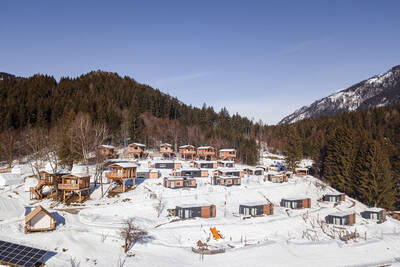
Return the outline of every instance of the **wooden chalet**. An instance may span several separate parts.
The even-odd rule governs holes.
[[[374,208],[369,208],[361,212],[361,216],[366,219],[368,219],[382,221],[386,220],[386,210],[381,208],[373,207]]]
[[[166,143],[162,143],[161,145],[160,143],[160,156],[165,159],[170,159],[174,158],[175,154],[173,150],[173,146],[170,144]]]
[[[182,168],[178,169],[173,169],[172,172],[172,176],[179,177],[208,177],[209,175],[209,173],[207,169],[193,168]]]
[[[176,207],[175,212],[176,210],[176,216],[183,219],[198,217],[204,218],[208,218],[215,217],[216,215],[216,206],[212,204],[185,204],[177,206]]]
[[[158,179],[161,175],[160,171],[156,169],[138,169],[136,173],[136,178],[156,179]]]
[[[206,161],[198,160],[200,161],[195,161],[193,162],[193,166],[194,168],[209,169],[213,169],[217,168],[217,161]]]
[[[90,176],[88,176],[84,174],[68,174],[70,175],[66,175],[62,176],[62,180],[60,184],[58,184],[58,189],[62,191],[63,195],[63,201],[67,200],[66,199],[67,194],[72,194],[76,193],[79,197],[79,201],[83,200],[82,199],[82,193],[86,193],[88,196],[90,193]]]
[[[341,225],[352,225],[355,223],[356,219],[355,213],[353,212],[337,212],[335,213],[329,214],[329,215],[325,217],[325,219],[326,223],[330,224]]]
[[[264,214],[267,215],[272,215],[274,212],[274,206],[271,202],[267,201],[263,201],[261,202],[255,202],[243,204],[240,204],[239,209],[239,214],[253,216],[259,216]]]
[[[197,148],[197,159],[200,160],[207,160],[211,161],[212,160],[216,160],[216,155],[214,147],[210,146],[202,146]]]
[[[98,149],[99,154],[103,157],[103,158],[108,159],[116,158],[117,156],[115,151],[115,147],[110,145],[100,145]]]
[[[234,149],[220,149],[218,153],[219,159],[222,160],[231,161],[235,161],[236,159],[236,150]]]
[[[298,176],[307,176],[309,173],[309,169],[307,168],[295,168],[295,175]]]
[[[338,193],[328,193],[324,195],[322,199],[323,201],[332,202],[338,202],[345,201],[345,195],[346,194],[337,192]]]
[[[175,189],[178,188],[196,188],[197,186],[196,179],[187,177],[165,177],[164,180],[164,187],[169,188]]]
[[[49,212],[41,206],[39,205],[28,214],[25,217],[25,232],[32,232],[51,231],[55,229],[56,225],[56,218]]]
[[[38,184],[34,187],[30,187],[30,199],[37,199],[39,200],[43,198],[43,190],[45,187],[49,187],[50,191],[51,192],[52,192],[56,189],[56,185],[61,183],[62,181],[62,176],[67,174],[70,172],[62,170],[58,170],[55,174],[45,171],[40,171],[38,175]]]
[[[283,207],[294,209],[300,209],[307,208],[311,208],[311,199],[309,198],[305,198],[300,197],[296,198],[282,198],[281,201],[280,205]]]
[[[215,177],[212,177],[211,180],[211,184],[216,185],[230,186],[235,185],[241,185],[241,177],[237,176],[219,176]]]
[[[392,211],[391,210],[390,215],[393,219],[400,220],[400,211]]]
[[[178,161],[166,160],[162,160],[160,161],[159,161],[152,163],[149,162],[149,168],[162,169],[169,169],[182,168],[182,163]]]
[[[235,166],[235,162],[233,161],[228,161],[220,160],[218,161],[217,162],[217,167],[222,168],[234,168]]]
[[[134,158],[138,159],[142,159],[146,157],[147,156],[145,152],[145,148],[147,147],[143,144],[137,143],[133,143],[128,146],[128,156]]]
[[[288,178],[287,175],[283,174],[268,174],[267,177],[268,177],[268,181],[272,182],[273,183],[279,183],[288,182]]]
[[[244,171],[242,170],[237,169],[233,168],[218,168],[218,169],[214,171],[214,176],[237,176],[241,178],[244,176]]]
[[[136,176],[137,166],[135,163],[122,162],[120,163],[115,163],[108,166],[109,170],[109,171],[105,173],[106,178],[107,178],[111,180],[110,184],[110,188],[115,182],[118,185],[122,185],[123,189],[123,192],[125,192],[125,187],[126,183],[128,180],[132,180],[132,186],[136,185],[135,184],[135,180]]]
[[[195,147],[191,145],[182,145],[184,146],[180,146],[179,149],[180,158],[186,160],[194,160],[196,154]]]
[[[260,176],[264,175],[264,169],[262,168],[255,167],[255,168],[253,167],[249,167],[251,168],[247,168],[244,170],[247,175],[252,176]]]

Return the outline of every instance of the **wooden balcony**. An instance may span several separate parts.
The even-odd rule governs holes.
[[[81,185],[81,186],[78,184],[59,184],[58,187],[58,189],[63,190],[79,190],[84,188],[86,188]]]
[[[125,175],[122,173],[106,172],[106,178],[111,179],[125,179],[127,178],[126,175]]]

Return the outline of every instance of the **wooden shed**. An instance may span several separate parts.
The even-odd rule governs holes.
[[[109,171],[105,173],[106,178],[111,179],[110,188],[114,182],[115,183],[123,186],[123,191],[125,191],[125,187],[126,183],[128,180],[132,180],[132,186],[136,185],[135,184],[135,180],[137,172],[137,165],[134,163],[123,162],[119,163],[115,163],[108,166],[109,170]]]
[[[218,176],[216,177],[212,177],[211,180],[211,184],[216,185],[230,186],[235,185],[241,185],[241,178],[238,176]]]
[[[279,183],[288,182],[288,178],[287,175],[283,174],[268,174],[267,177],[268,177],[268,181],[272,182],[273,183]]]
[[[307,168],[296,168],[295,171],[295,175],[298,176],[307,176],[309,173],[309,169]]]
[[[244,171],[242,170],[237,169],[233,168],[218,168],[218,169],[214,171],[214,176],[237,176],[242,178],[244,175]]]
[[[70,175],[66,175],[62,176],[62,182],[58,185],[58,189],[62,191],[63,193],[63,201],[67,200],[66,199],[67,194],[73,194],[75,193],[79,195],[79,199],[81,202],[82,198],[82,193],[86,193],[88,196],[90,193],[90,176],[88,176],[84,174],[68,174]]]
[[[194,161],[193,163],[193,167],[196,168],[209,169],[213,169],[217,168],[217,161],[205,161],[199,160],[201,161]]]
[[[251,167],[250,167],[245,170],[245,171],[248,175],[253,176],[260,176],[264,175],[264,170],[263,168]]]
[[[178,188],[196,188],[197,186],[196,179],[187,177],[165,177],[164,180],[164,187],[175,189]]]
[[[197,148],[197,159],[200,160],[207,160],[211,161],[212,160],[216,160],[216,156],[214,147],[210,146],[202,146]]]
[[[98,153],[104,158],[109,159],[116,158],[117,156],[115,152],[115,147],[111,145],[100,145],[98,149]]]
[[[172,145],[167,143],[164,143],[160,144],[160,156],[163,158],[167,159],[171,159],[175,156],[174,153]]]
[[[128,156],[139,159],[143,159],[146,155],[145,150],[146,146],[144,144],[138,143],[131,143],[133,144],[129,144],[128,149]]]
[[[282,198],[280,205],[283,207],[294,209],[311,208],[311,200],[310,198],[302,197],[293,197],[291,198]]]
[[[386,219],[386,210],[381,208],[373,207],[374,208],[369,208],[362,212],[361,211],[361,216],[366,219],[370,219],[375,220],[382,221]]]
[[[220,160],[229,161],[235,161],[236,159],[236,150],[234,149],[220,149],[218,155]]]
[[[335,193],[328,193],[323,196],[323,201],[332,202],[336,202],[345,201],[345,195],[346,194],[337,192]]]
[[[141,178],[158,179],[161,175],[160,171],[156,169],[138,169],[136,174],[137,176],[137,178]]]
[[[181,218],[184,219],[197,217],[206,218],[215,217],[216,215],[216,206],[212,204],[205,203],[203,204],[185,204],[177,206],[176,207],[176,215]]]
[[[219,160],[217,163],[217,167],[224,168],[234,168],[235,166],[235,162],[233,161]]]
[[[49,212],[41,206],[39,205],[28,214],[25,217],[25,232],[31,232],[50,231],[54,230],[56,226],[56,218]]]
[[[239,205],[239,214],[254,216],[259,216],[264,214],[267,215],[272,215],[274,212],[274,205],[270,202],[263,201],[261,202],[253,202]]]
[[[194,160],[196,154],[195,147],[191,145],[182,145],[184,146],[180,146],[179,149],[180,158],[186,160]]]
[[[329,214],[329,215],[325,217],[325,221],[329,224],[342,225],[353,225],[355,222],[356,221],[354,212],[337,212],[335,213]]]

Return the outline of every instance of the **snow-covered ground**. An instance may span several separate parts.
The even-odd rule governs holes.
[[[58,205],[50,209],[51,200],[29,200],[29,192],[25,192],[23,184],[11,186],[0,190],[0,240],[25,244],[55,252],[55,255],[47,257],[46,266],[71,266],[71,258],[83,266],[119,266],[118,262],[125,261],[125,266],[319,266],[364,266],[390,264],[400,266],[400,222],[390,218],[384,223],[378,224],[374,221],[363,219],[359,213],[367,208],[362,204],[347,197],[345,202],[338,204],[316,201],[328,192],[334,192],[332,188],[322,186],[318,180],[310,176],[304,177],[295,177],[286,183],[278,184],[263,181],[262,177],[253,176],[243,178],[240,186],[225,187],[210,185],[210,178],[197,178],[198,187],[191,189],[167,189],[162,186],[163,177],[169,175],[170,170],[162,170],[162,177],[158,179],[148,179],[138,182],[136,189],[112,198],[100,198],[100,188],[94,189],[90,199],[84,203],[71,206]],[[158,219],[155,207],[158,201],[153,195],[163,199],[168,209],[180,204],[202,203],[206,202],[216,204],[216,218],[201,218],[173,221],[166,208]],[[58,222],[56,230],[51,232],[25,234],[23,230],[24,222],[24,208],[34,207],[39,204],[55,214]],[[356,211],[356,225],[343,227],[350,231],[356,231],[361,235],[358,239],[347,242],[329,236],[333,230],[332,225],[322,230],[319,223],[326,215],[341,211]],[[143,242],[135,244],[127,256],[123,251],[123,241],[120,235],[122,223],[129,218],[134,218],[134,223],[146,230],[148,235]],[[275,204],[274,215],[264,216],[245,219],[238,215],[239,205],[251,202],[265,201],[267,199]],[[304,196],[311,198],[312,209],[290,210],[279,206],[281,198]],[[196,246],[197,240],[225,249],[225,253],[201,257],[190,249]],[[263,157],[263,165],[277,165],[283,162],[282,156]],[[225,238],[215,241],[212,237],[209,227],[216,227]],[[310,165],[310,161],[304,161],[303,166]],[[189,162],[184,162],[184,167],[189,166]],[[73,213],[65,209],[76,209]]]

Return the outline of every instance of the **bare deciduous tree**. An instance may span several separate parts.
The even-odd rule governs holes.
[[[157,213],[157,217],[159,218],[162,213],[165,209],[166,207],[166,203],[163,198],[162,195],[157,199],[157,203],[154,207]]]
[[[0,153],[5,157],[8,167],[11,168],[14,160],[19,150],[20,144],[21,146],[20,139],[20,132],[16,130],[9,129],[4,131],[0,134]]]
[[[145,235],[146,237],[147,233],[147,232],[141,229],[133,223],[133,219],[131,218],[124,222],[124,225],[121,231],[121,235],[124,240],[124,252],[127,253],[134,244],[138,241],[142,240]]]
[[[46,156],[47,156],[46,152],[49,142],[49,138],[47,129],[41,128],[28,128],[25,133],[25,139],[24,139],[26,146],[28,155],[29,163],[31,167],[33,173],[39,180],[39,175],[40,169],[42,169],[46,160]]]

